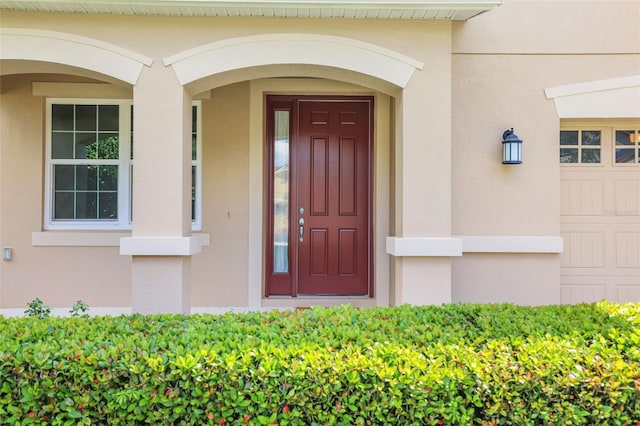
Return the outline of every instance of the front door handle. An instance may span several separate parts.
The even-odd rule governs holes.
[[[302,242],[303,242],[304,238],[304,218],[299,218],[299,241]]]

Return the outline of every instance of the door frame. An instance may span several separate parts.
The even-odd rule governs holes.
[[[360,95],[298,95],[264,94],[263,175],[264,207],[263,250],[264,297],[298,297],[298,241],[296,227],[290,226],[288,237],[288,256],[290,267],[289,273],[273,273],[274,201],[274,181],[273,177],[274,165],[274,148],[275,142],[274,121],[272,116],[274,111],[290,111],[289,136],[290,143],[289,160],[289,176],[296,176],[296,156],[293,148],[297,141],[299,132],[298,125],[298,106],[300,102],[326,101],[335,102],[364,101],[369,102],[369,124],[367,146],[368,187],[367,206],[367,294],[359,297],[374,298],[374,292],[374,205],[374,147],[373,143],[375,110],[374,96]],[[296,211],[298,191],[296,179],[289,178],[289,224],[293,223],[291,217],[297,217]],[[321,297],[336,298],[355,297],[353,296],[326,296]]]

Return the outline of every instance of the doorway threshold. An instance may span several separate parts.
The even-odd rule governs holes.
[[[368,296],[323,296],[309,295],[296,297],[284,296],[272,296],[268,298],[263,298],[260,306],[268,308],[302,308],[314,306],[331,307],[348,304],[354,307],[362,308],[378,306],[377,300]]]

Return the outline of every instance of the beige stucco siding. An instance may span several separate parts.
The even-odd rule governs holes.
[[[467,21],[454,23],[453,52],[459,53],[506,54],[535,54],[539,53],[568,54],[602,54],[612,55],[623,54],[637,54],[639,49],[640,29],[637,24],[640,19],[640,2],[633,0],[607,0],[591,1],[569,0],[505,0],[501,6]]]
[[[457,302],[490,303],[512,303],[524,305],[534,305],[555,304],[560,302],[558,270],[558,256],[554,254],[507,254],[475,253],[467,254],[461,258],[454,259],[452,273],[452,301]]]
[[[544,89],[563,82],[579,80],[591,81],[619,75],[640,73],[640,57],[636,55],[582,55],[574,56],[538,55],[490,55],[454,54],[453,111],[454,124],[452,141],[454,170],[453,212],[454,234],[463,235],[477,234],[496,235],[557,235],[559,231],[559,177],[558,138],[560,123],[553,102],[545,97]],[[523,164],[519,166],[507,166],[500,164],[502,131],[511,127],[523,141]]]
[[[211,235],[211,246],[203,248],[202,252],[192,258],[192,306],[247,306],[247,300],[248,260],[249,226],[249,83],[240,83],[212,90],[211,99],[202,101],[203,135],[203,152],[202,231]]]
[[[105,41],[142,54],[158,60],[207,43],[243,36],[278,33],[326,34],[356,39],[379,45],[421,61],[426,61],[431,56],[428,47],[438,44],[443,31],[447,32],[451,25],[448,21],[355,20],[345,19],[328,20],[320,19],[227,18],[131,16],[31,13],[3,11],[2,27],[21,28],[35,28],[70,33]]]
[[[511,0],[498,8],[464,23],[455,23],[453,30],[453,130],[452,134],[453,182],[453,231],[455,235],[557,236],[560,232],[560,173],[558,151],[559,118],[553,102],[545,96],[544,88],[567,84],[640,74],[639,31],[636,24],[640,18],[640,3],[627,1],[583,2],[577,10],[575,2],[535,2]],[[559,255],[547,254],[467,253],[453,261],[452,296],[453,301],[494,301],[533,304],[560,303]],[[501,137],[504,130],[512,127],[523,142],[523,165],[501,165]]]
[[[2,77],[0,132],[2,159],[0,167],[0,194],[2,198],[2,220],[0,224],[3,247],[12,247],[13,261],[2,263],[0,270],[0,307],[23,307],[25,303],[38,297],[51,306],[71,306],[79,298],[92,306],[130,307],[130,259],[119,255],[117,247],[44,247],[32,245],[32,233],[40,231],[43,225],[44,147],[44,98],[32,96],[32,82],[50,79],[46,76],[23,75]]]
[[[86,43],[67,44],[72,53],[86,48],[100,57],[112,48],[123,54],[131,72],[124,78],[107,70],[73,68],[78,64],[5,60],[0,81],[0,246],[13,248],[13,260],[0,263],[0,309],[17,309],[38,296],[51,306],[66,307],[81,299],[93,307],[154,308],[154,286],[166,287],[163,299],[182,298],[179,308],[271,308],[343,303],[339,298],[264,299],[263,275],[264,195],[264,96],[268,93],[354,95],[372,96],[376,100],[372,160],[373,197],[374,297],[349,301],[358,306],[416,303],[476,302],[553,303],[561,302],[561,173],[557,140],[561,122],[553,99],[547,97],[546,88],[640,75],[640,2],[620,0],[583,2],[505,0],[501,6],[467,21],[238,18],[57,14],[2,11],[2,29],[31,29],[63,43],[83,36]],[[143,219],[129,231],[64,231],[45,229],[46,97],[117,98],[130,100],[141,109],[134,117],[136,146],[134,190],[134,216]],[[202,132],[201,227],[192,238],[189,217],[190,182],[190,104],[194,96],[201,106]],[[501,165],[501,133],[511,127],[523,141],[523,165]],[[187,252],[154,253],[155,237],[170,245],[175,241],[188,244]],[[33,82],[110,83],[94,96],[92,86],[34,86]],[[305,55],[304,47],[322,46],[327,55]],[[265,55],[255,46],[268,38]],[[295,52],[283,56],[276,46]],[[261,57],[253,62],[247,51]],[[225,57],[233,66],[223,68]],[[135,304],[136,297],[150,302]]]

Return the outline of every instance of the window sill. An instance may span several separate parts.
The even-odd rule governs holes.
[[[42,232],[32,232],[32,245],[36,247],[55,246],[95,247],[120,247],[121,243],[121,238],[131,237],[131,232],[114,232],[106,231],[102,232],[70,231],[46,231]],[[202,241],[202,246],[209,246],[210,242],[210,235],[207,233],[198,233],[193,233],[193,236],[200,236]]]

